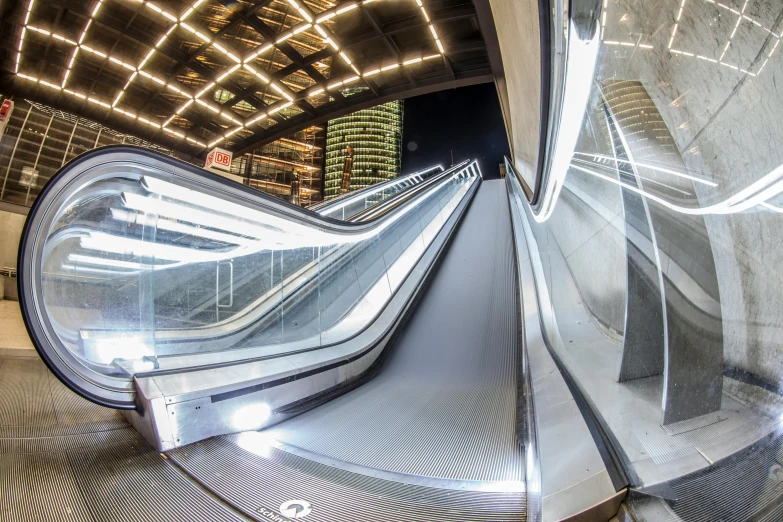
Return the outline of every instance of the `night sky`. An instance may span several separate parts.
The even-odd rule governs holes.
[[[402,173],[406,174],[439,163],[448,168],[451,162],[450,150],[453,150],[455,163],[465,159],[478,159],[483,176],[487,179],[499,178],[499,164],[503,162],[503,156],[510,153],[501,111],[494,84],[488,83],[479,85],[448,90],[406,99],[404,103]]]

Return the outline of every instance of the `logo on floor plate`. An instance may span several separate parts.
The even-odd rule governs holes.
[[[312,512],[311,504],[309,502],[302,500],[291,500],[281,504],[280,509],[281,514],[287,517],[296,519],[305,517]]]

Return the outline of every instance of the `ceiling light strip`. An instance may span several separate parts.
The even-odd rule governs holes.
[[[260,114],[246,121],[244,126],[252,125],[277,112],[293,104],[294,98],[293,93],[287,88],[276,83],[270,83],[269,79],[252,66],[251,62],[263,54],[273,49],[273,44],[267,44],[240,60],[228,50],[217,44],[210,42],[208,38],[191,26],[183,23],[182,26],[206,42],[210,43],[216,48],[238,63],[227,71],[223,72],[216,80],[218,82],[226,79],[241,66],[266,84],[270,84],[272,88],[286,99],[287,103],[274,107],[267,113]],[[292,27],[278,37],[275,43],[281,43],[296,35],[314,27],[318,32],[335,50],[339,51],[340,47],[333,35],[327,32],[319,23],[356,8],[359,4],[354,1],[345,2],[337,6],[329,13],[323,14],[316,21],[314,14],[305,6],[300,4],[295,0],[289,0],[290,5],[300,13],[306,21]],[[341,52],[342,59],[353,68],[356,75],[340,83],[357,81],[363,76],[345,52]],[[198,101],[211,87],[211,82],[208,86],[193,97]],[[324,91],[323,89],[310,92],[309,96],[314,96]],[[234,134],[233,130],[230,134],[224,135],[224,139]],[[179,107],[177,114],[181,113],[184,107]],[[214,143],[219,143],[223,139],[209,144],[210,148]],[[229,117],[224,113],[220,114],[224,117]],[[212,110],[211,106],[203,104]],[[235,118],[231,121],[239,122]]]
[[[236,63],[226,70],[222,70],[219,74],[195,95],[193,99],[214,112],[218,112],[225,118],[230,118],[242,128],[250,123],[243,123],[237,119],[232,117],[213,108],[209,105],[200,101],[200,98],[204,96],[216,83],[221,82],[227,79],[241,67],[249,71],[267,85],[271,81],[264,75],[257,71],[249,62],[273,47],[272,45],[267,45],[256,51],[251,53],[243,59],[240,59],[232,49],[225,47],[219,43],[212,41],[195,28],[188,24],[183,22],[181,26],[223,53]],[[272,87],[287,99],[293,101],[292,93],[286,89],[282,88],[278,85],[272,84]],[[181,114],[183,110],[193,102],[190,100],[181,105],[177,110],[177,114]],[[304,23],[302,31],[308,28],[310,24]]]
[[[153,11],[157,12],[170,21],[174,22],[163,36],[156,42],[155,46],[151,49],[140,63],[134,68],[140,73],[142,69],[155,53],[165,42],[181,23],[188,18],[204,0],[196,0],[185,12],[182,16],[178,18],[172,14],[160,8],[156,4],[144,1],[141,2]],[[190,97],[192,96],[179,89],[173,89],[171,85],[159,78],[152,75],[141,73],[146,77],[179,93]],[[136,76],[136,71],[131,76],[126,84],[116,98],[113,107],[117,104],[129,86],[132,81]],[[162,125],[163,129],[167,126],[176,114],[174,114]]]
[[[166,83],[161,79],[148,73],[138,71],[151,57],[155,49],[161,45],[167,36],[171,34],[177,25],[170,27],[166,34],[146,56],[138,68],[121,60],[83,44],[88,30],[94,17],[98,14],[104,0],[99,0],[94,7],[88,20],[80,35],[78,43],[73,41],[61,35],[36,27],[30,29],[74,46],[73,52],[63,79],[61,86],[32,76],[19,73],[19,68],[24,40],[34,5],[34,0],[31,0],[27,7],[22,32],[17,49],[15,64],[15,71],[19,77],[45,86],[51,89],[63,92],[75,97],[117,112],[127,117],[140,121],[156,128],[162,128],[159,124],[152,121],[116,107],[120,99],[132,81],[140,72],[146,77],[179,93],[186,94],[181,89]],[[64,88],[74,64],[77,54],[80,49],[97,55],[132,71],[131,75],[112,105],[98,99]],[[142,2],[165,17],[176,22],[176,17],[147,2]],[[184,14],[183,19],[191,13],[204,0],[199,0]],[[204,145],[199,141],[189,137],[189,141],[196,144]],[[167,120],[166,125],[172,120],[176,114]]]
[[[421,12],[423,17],[427,23],[430,31],[434,39],[434,41],[441,55],[445,55],[445,49],[441,39],[440,39],[432,21],[429,16],[423,4],[422,0],[415,0]]]
[[[158,41],[137,67],[82,44],[93,18],[98,12],[104,0],[99,0],[95,6],[78,42],[74,42],[62,36],[37,27],[29,29],[74,45],[74,54],[70,62],[68,71],[61,87],[28,75],[21,75],[26,79],[38,82],[43,85],[95,103],[158,128],[164,128],[170,124],[176,116],[196,100],[214,112],[220,111],[196,99],[204,95],[209,89],[203,89],[195,97],[158,77],[140,70],[177,27],[181,26],[237,63],[219,76],[217,82],[227,78],[242,66],[266,84],[270,81],[248,63],[274,47],[268,44],[247,56],[244,60],[240,60],[234,52],[224,47],[185,22],[204,0],[198,0],[188,7],[179,19],[155,4],[142,0],[140,3],[174,23]],[[80,49],[95,54],[132,71],[127,82],[116,98],[113,105],[109,105],[104,102],[64,88],[65,82],[75,59],[75,55]],[[116,107],[123,94],[138,74],[189,98],[182,106],[161,125]],[[354,1],[343,2],[329,11],[323,13],[316,19],[306,6],[299,6],[294,0],[292,4],[307,21],[288,30],[289,36],[283,34],[282,41],[313,27],[324,37],[324,41],[339,51],[340,47],[334,35],[318,24],[352,10],[361,5]],[[393,64],[367,71],[363,75],[343,50],[340,56],[357,74],[335,84],[331,84],[329,88],[357,81],[362,77],[367,77],[403,66],[411,66],[421,61],[439,57],[435,55],[410,59],[398,64]],[[247,123],[255,123],[293,104],[293,98],[286,88],[272,83],[273,88],[289,101],[274,108],[267,113],[258,114]],[[23,32],[17,51],[16,70],[18,74],[24,35],[35,0],[31,0],[28,5]],[[434,27],[429,23],[429,27],[441,53],[445,52]],[[228,134],[230,136],[245,126],[240,121],[222,112],[221,116],[239,124],[238,128]],[[420,0],[416,0],[426,21],[431,22]],[[307,96],[315,96],[324,92],[323,87],[311,91]],[[204,146],[200,141],[185,136],[189,142]],[[361,4],[374,1],[366,0]]]
[[[72,69],[81,44],[82,44],[86,36],[88,30],[94,18],[101,8],[103,0],[98,0],[95,5],[82,31],[78,40],[78,45],[74,47],[67,67],[61,83],[61,87],[65,88],[67,81]]]

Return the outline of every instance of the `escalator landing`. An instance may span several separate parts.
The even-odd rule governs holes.
[[[155,450],[128,424],[119,412],[93,404],[73,393],[51,374],[33,349],[0,349],[0,521],[53,521],[88,522],[181,520],[242,521],[244,517],[211,495]]]

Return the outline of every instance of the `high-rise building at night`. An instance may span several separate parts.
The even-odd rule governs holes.
[[[341,192],[341,186],[345,183],[344,189],[351,191],[396,177],[400,173],[402,129],[403,101],[395,101],[355,112],[329,121],[326,136],[326,162],[324,180],[324,199],[337,197]]]
[[[231,173],[245,178],[244,183],[250,186],[300,205],[307,205],[321,200],[321,181],[323,154],[324,136],[323,126],[312,126],[257,148],[243,155],[234,157],[231,167]],[[291,192],[294,185],[298,187],[298,195]]]

